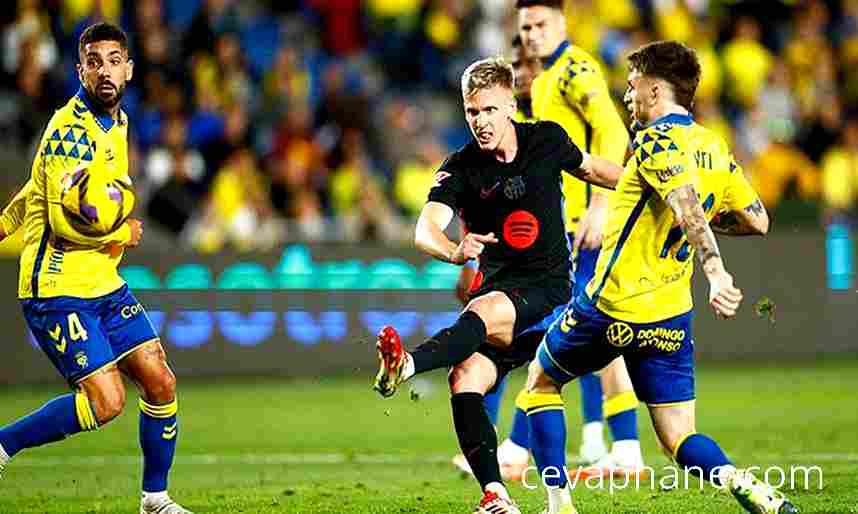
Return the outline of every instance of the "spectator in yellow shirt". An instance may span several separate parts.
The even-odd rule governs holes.
[[[761,30],[757,21],[749,17],[742,17],[737,21],[734,37],[724,47],[722,55],[729,97],[740,106],[748,108],[753,105],[766,82],[772,62],[772,56],[768,49],[760,42]]]
[[[858,200],[858,119],[852,118],[847,123],[843,131],[840,142],[831,148],[824,154],[821,165],[822,169],[822,198],[824,206],[827,211],[854,211]]]

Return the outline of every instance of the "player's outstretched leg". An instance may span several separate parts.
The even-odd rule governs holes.
[[[376,346],[379,359],[379,369],[372,387],[384,397],[392,396],[403,382],[416,374],[436,369],[450,367],[460,363],[473,354],[486,340],[487,331],[485,321],[473,311],[464,311],[455,324],[438,332],[412,352],[408,352],[403,348],[399,335],[393,327],[387,326],[383,327],[378,334]]]
[[[674,460],[685,469],[701,478],[721,487],[727,487],[746,511],[753,514],[795,514],[800,511],[778,491],[769,485],[757,479],[749,472],[736,468],[727,457],[719,445],[711,438],[703,434],[696,433],[694,427],[694,402],[687,402],[683,404],[667,407],[650,406],[650,410],[656,432],[662,444],[667,448],[672,448]]]
[[[93,431],[112,420],[121,413],[125,400],[125,392],[119,372],[115,366],[110,366],[81,381],[76,392],[58,397],[50,401],[34,412],[0,429],[0,472],[8,464],[9,460],[22,450],[36,447],[61,440],[71,435],[84,431]]]
[[[76,393],[68,394],[53,399],[34,412],[0,429],[0,474],[12,457],[24,449],[36,447],[55,442],[82,431],[95,430],[99,424],[94,415],[85,391],[80,391]]]
[[[168,475],[174,459],[179,430],[177,418],[178,406],[176,398],[175,378],[166,361],[166,355],[158,339],[145,343],[121,361],[120,366],[137,384],[143,397],[139,400],[140,415],[139,420],[139,440],[143,456],[142,496],[140,506],[140,514],[193,514],[171,499],[167,492]]]

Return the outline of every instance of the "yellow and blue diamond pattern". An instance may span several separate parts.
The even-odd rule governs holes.
[[[53,131],[46,141],[44,149],[44,157],[54,156],[70,158],[88,162],[93,161],[96,149],[96,144],[87,133],[86,128],[79,124],[73,124],[69,125],[65,125]]]
[[[652,130],[648,130],[634,140],[632,148],[639,165],[651,157],[665,151],[675,151],[679,149],[668,134]]]
[[[595,74],[597,71],[594,64],[584,61],[580,61],[570,60],[565,69],[565,74],[559,78],[559,87],[561,92],[565,92],[569,87],[571,82],[577,77],[582,74]]]

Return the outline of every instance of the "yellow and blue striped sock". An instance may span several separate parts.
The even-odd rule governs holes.
[[[143,491],[149,493],[166,491],[168,474],[173,462],[178,434],[177,411],[177,404],[175,400],[165,405],[153,405],[140,398],[139,404],[140,408],[139,432],[140,444],[144,458],[143,481]]]
[[[541,477],[544,481],[546,486],[562,488],[567,484],[565,455],[566,437],[566,430],[563,401],[561,395],[554,393],[526,393],[522,401],[528,419],[531,450]]]
[[[637,421],[637,408],[639,403],[633,391],[627,391],[614,396],[606,400],[604,404],[604,414],[612,436],[613,441],[639,440]]]
[[[98,424],[87,397],[83,391],[75,394],[67,394],[53,399],[34,412],[0,429],[0,444],[10,458],[25,448],[31,448],[58,441],[82,431],[98,429]]]

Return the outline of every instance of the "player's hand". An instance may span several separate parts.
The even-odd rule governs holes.
[[[478,258],[483,251],[486,244],[493,244],[499,242],[493,232],[485,235],[472,233],[468,233],[462,240],[454,251],[450,261],[456,264],[462,265],[468,260]]]
[[[126,222],[129,226],[131,233],[131,237],[129,241],[125,246],[130,247],[134,247],[138,246],[142,238],[143,234],[143,222],[140,220],[132,218],[129,218]]]
[[[725,270],[721,269],[707,276],[709,280],[710,284],[709,302],[718,317],[722,319],[729,319],[735,316],[743,297],[741,290],[737,288],[733,285],[733,277]]]
[[[603,230],[607,214],[607,202],[593,202],[587,209],[578,224],[573,245],[573,249],[576,254],[580,247],[591,250],[599,248],[602,244],[603,234]]]

